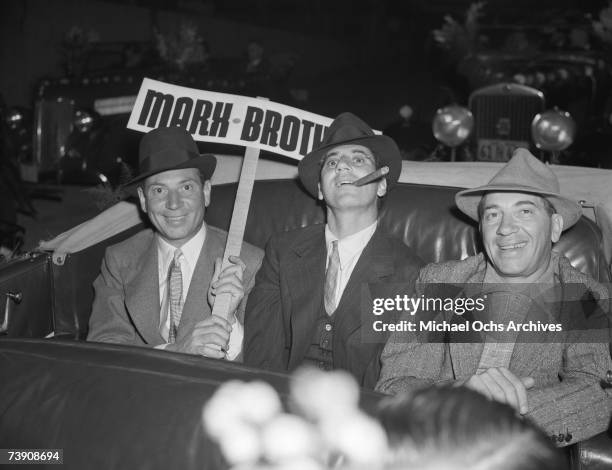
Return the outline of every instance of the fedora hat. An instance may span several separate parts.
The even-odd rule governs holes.
[[[563,226],[564,230],[574,225],[579,219],[582,213],[582,208],[577,202],[561,195],[558,179],[549,167],[531,154],[527,149],[517,148],[509,162],[500,169],[486,185],[458,192],[455,197],[456,204],[460,210],[473,219],[478,221],[478,205],[486,192],[515,192],[533,194],[542,196],[550,202],[557,213],[563,217]]]
[[[366,123],[351,113],[345,112],[336,117],[324,134],[321,144],[304,157],[298,164],[298,172],[301,181],[310,194],[316,198],[318,194],[318,186],[321,168],[321,161],[328,151],[339,145],[352,144],[363,145],[371,150],[377,159],[379,167],[388,166],[390,172],[386,175],[388,190],[397,182],[401,171],[402,163],[401,155],[396,143],[392,138],[384,135],[376,135]]]
[[[139,147],[139,173],[124,186],[130,186],[143,180],[152,175],[166,171],[187,168],[194,168],[199,169],[204,180],[211,179],[216,166],[216,158],[210,154],[200,154],[196,144],[191,135],[183,129],[176,127],[154,128],[142,137]]]

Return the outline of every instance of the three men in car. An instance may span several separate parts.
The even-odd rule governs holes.
[[[559,293],[567,286],[576,284],[599,320],[609,322],[611,296],[604,286],[572,267],[567,259],[551,249],[562,233],[576,223],[581,215],[581,206],[560,194],[558,181],[551,170],[522,148],[485,186],[459,192],[455,198],[458,208],[478,223],[485,252],[463,260],[425,266],[410,248],[384,231],[378,222],[380,202],[400,177],[401,157],[393,139],[377,134],[356,116],[346,112],[333,121],[320,145],[299,162],[299,178],[309,194],[325,203],[326,223],[271,236],[262,265],[259,250],[247,245],[231,267],[213,277],[214,252],[221,256],[221,248],[210,250],[209,242],[215,230],[203,224],[203,211],[210,198],[210,176],[215,165],[198,156],[189,142],[181,144],[185,157],[169,166],[160,164],[140,171],[145,185],[139,190],[140,204],[173,254],[166,256],[152,233],[108,251],[97,286],[89,340],[148,345],[219,358],[235,358],[243,347],[245,364],[287,372],[305,363],[327,370],[346,369],[365,387],[388,393],[397,393],[444,382],[469,387],[528,416],[565,444],[582,440],[606,429],[612,409],[612,396],[599,383],[612,367],[607,343],[586,338],[583,330],[569,331],[562,341],[525,341],[519,337],[468,343],[453,340],[452,334],[431,343],[395,332],[385,345],[362,341],[362,287],[369,283],[402,283],[406,292],[417,296],[431,293],[431,285],[466,284],[481,290],[495,284],[495,307],[488,312],[500,321],[525,320],[535,310],[552,322],[573,302]],[[208,294],[203,296],[172,275],[177,247],[190,251],[187,245],[204,228],[204,242],[198,241],[192,276],[201,275]],[[207,315],[187,313],[222,292],[231,292],[237,321],[232,324]],[[187,208],[189,198],[180,194],[193,189],[201,200],[192,215],[175,211],[176,206]],[[173,176],[175,171],[190,172],[188,180],[157,182],[161,175]],[[385,167],[388,171],[366,185],[355,184],[359,179]],[[193,231],[175,238],[188,217],[194,218]],[[146,164],[158,150],[156,144],[140,158]],[[139,314],[139,302],[159,315]],[[248,290],[242,345],[242,314]],[[182,284],[182,293],[175,301],[174,288]],[[200,256],[213,257],[201,265]],[[154,201],[163,198],[159,212]]]

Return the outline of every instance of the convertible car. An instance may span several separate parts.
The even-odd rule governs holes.
[[[201,422],[202,406],[221,383],[231,379],[251,380],[257,377],[271,384],[285,398],[288,386],[287,376],[230,363],[156,350],[85,342],[93,295],[92,283],[99,271],[104,249],[137,231],[145,224],[134,204],[125,200],[89,221],[41,245],[39,250],[0,268],[0,290],[3,309],[0,348],[0,443],[2,448],[63,449],[63,464],[70,469],[215,469],[227,467],[214,443],[204,433]],[[480,251],[476,226],[453,206],[456,188],[474,186],[486,182],[502,164],[477,162],[463,163],[405,162],[399,184],[385,199],[380,220],[384,227],[408,243],[427,262],[461,259]],[[612,170],[554,166],[564,192],[582,202],[585,216],[563,235],[556,247],[578,268],[602,282],[611,282],[610,263],[612,259]],[[250,206],[244,239],[263,248],[271,233],[324,222],[324,209],[302,189],[296,179],[296,167],[261,160]],[[241,157],[221,157],[213,182],[212,203],[206,213],[207,223],[227,230],[229,226]],[[583,442],[566,447],[573,468],[612,469],[612,435],[605,433]],[[380,396],[363,391],[362,406],[371,410]],[[602,388],[612,386],[612,378],[601,377]]]

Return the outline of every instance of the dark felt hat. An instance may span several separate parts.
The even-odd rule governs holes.
[[[318,186],[320,175],[322,159],[328,151],[339,145],[352,144],[362,145],[370,149],[377,158],[379,168],[385,166],[389,166],[389,172],[386,177],[389,190],[398,180],[402,166],[402,161],[399,149],[393,139],[384,135],[376,135],[366,123],[351,113],[346,112],[339,115],[332,123],[324,134],[323,140],[319,146],[308,154],[299,162],[298,169],[300,179],[307,190],[316,198],[318,194]]]
[[[183,129],[175,127],[153,129],[142,137],[139,147],[139,174],[124,186],[130,186],[143,180],[152,175],[166,171],[187,168],[195,168],[200,170],[204,180],[211,179],[216,166],[216,158],[210,154],[200,154],[196,144],[191,135]]]
[[[558,179],[551,169],[531,154],[527,149],[517,148],[514,152],[512,157],[486,185],[458,192],[455,197],[456,204],[460,210],[473,219],[478,221],[478,206],[483,196],[488,192],[515,192],[533,194],[542,196],[550,202],[557,213],[563,217],[563,230],[567,229],[575,224],[579,219],[582,213],[582,209],[579,203],[561,195]]]

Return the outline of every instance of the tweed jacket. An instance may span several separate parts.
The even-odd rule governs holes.
[[[577,336],[574,341],[555,343],[515,342],[509,368],[517,377],[533,377],[536,385],[527,391],[530,417],[552,436],[563,436],[562,446],[586,439],[607,429],[612,411],[612,392],[603,388],[600,383],[612,366],[608,344],[583,342]],[[476,373],[483,347],[482,343],[473,344],[448,341],[418,342],[415,337],[409,338],[406,333],[392,333],[382,355],[382,371],[376,390],[387,393],[399,393],[429,385],[465,379]],[[433,283],[483,283],[486,265],[484,254],[462,260],[429,265],[422,269],[416,284],[417,295],[423,293]],[[582,284],[587,294],[601,310],[604,321],[608,324],[610,312],[610,294],[605,287],[572,267],[566,257],[555,255],[552,260],[559,260],[556,270],[560,284]]]
[[[95,296],[89,326],[88,341],[104,342],[153,347],[165,343],[159,331],[160,315],[160,306],[158,266],[158,251],[155,232],[147,228],[119,244],[107,248],[102,264],[101,272],[94,283]],[[205,241],[195,267],[192,279],[185,300],[181,318],[177,333],[178,340],[190,332],[196,324],[212,313],[207,298],[207,292],[213,275],[215,259],[223,256],[227,232],[207,225]],[[254,285],[255,274],[259,268],[263,255],[262,250],[244,242],[240,256],[247,266],[243,276],[245,296],[237,312],[238,321],[243,322],[244,309],[248,293]]]
[[[293,370],[302,363],[313,336],[317,320],[324,311],[323,302],[324,285],[327,254],[323,223],[292,231],[273,235],[266,248],[266,254],[247,304],[245,325],[244,360],[246,364],[269,369],[285,371]],[[361,254],[335,311],[335,323],[332,343],[333,357],[333,367],[348,370],[362,386],[374,389],[380,370],[380,354],[385,341],[367,342],[362,340],[362,320],[361,315],[362,289],[365,283],[381,283],[394,282],[403,283],[411,292],[422,261],[402,241],[387,235],[379,226]]]

